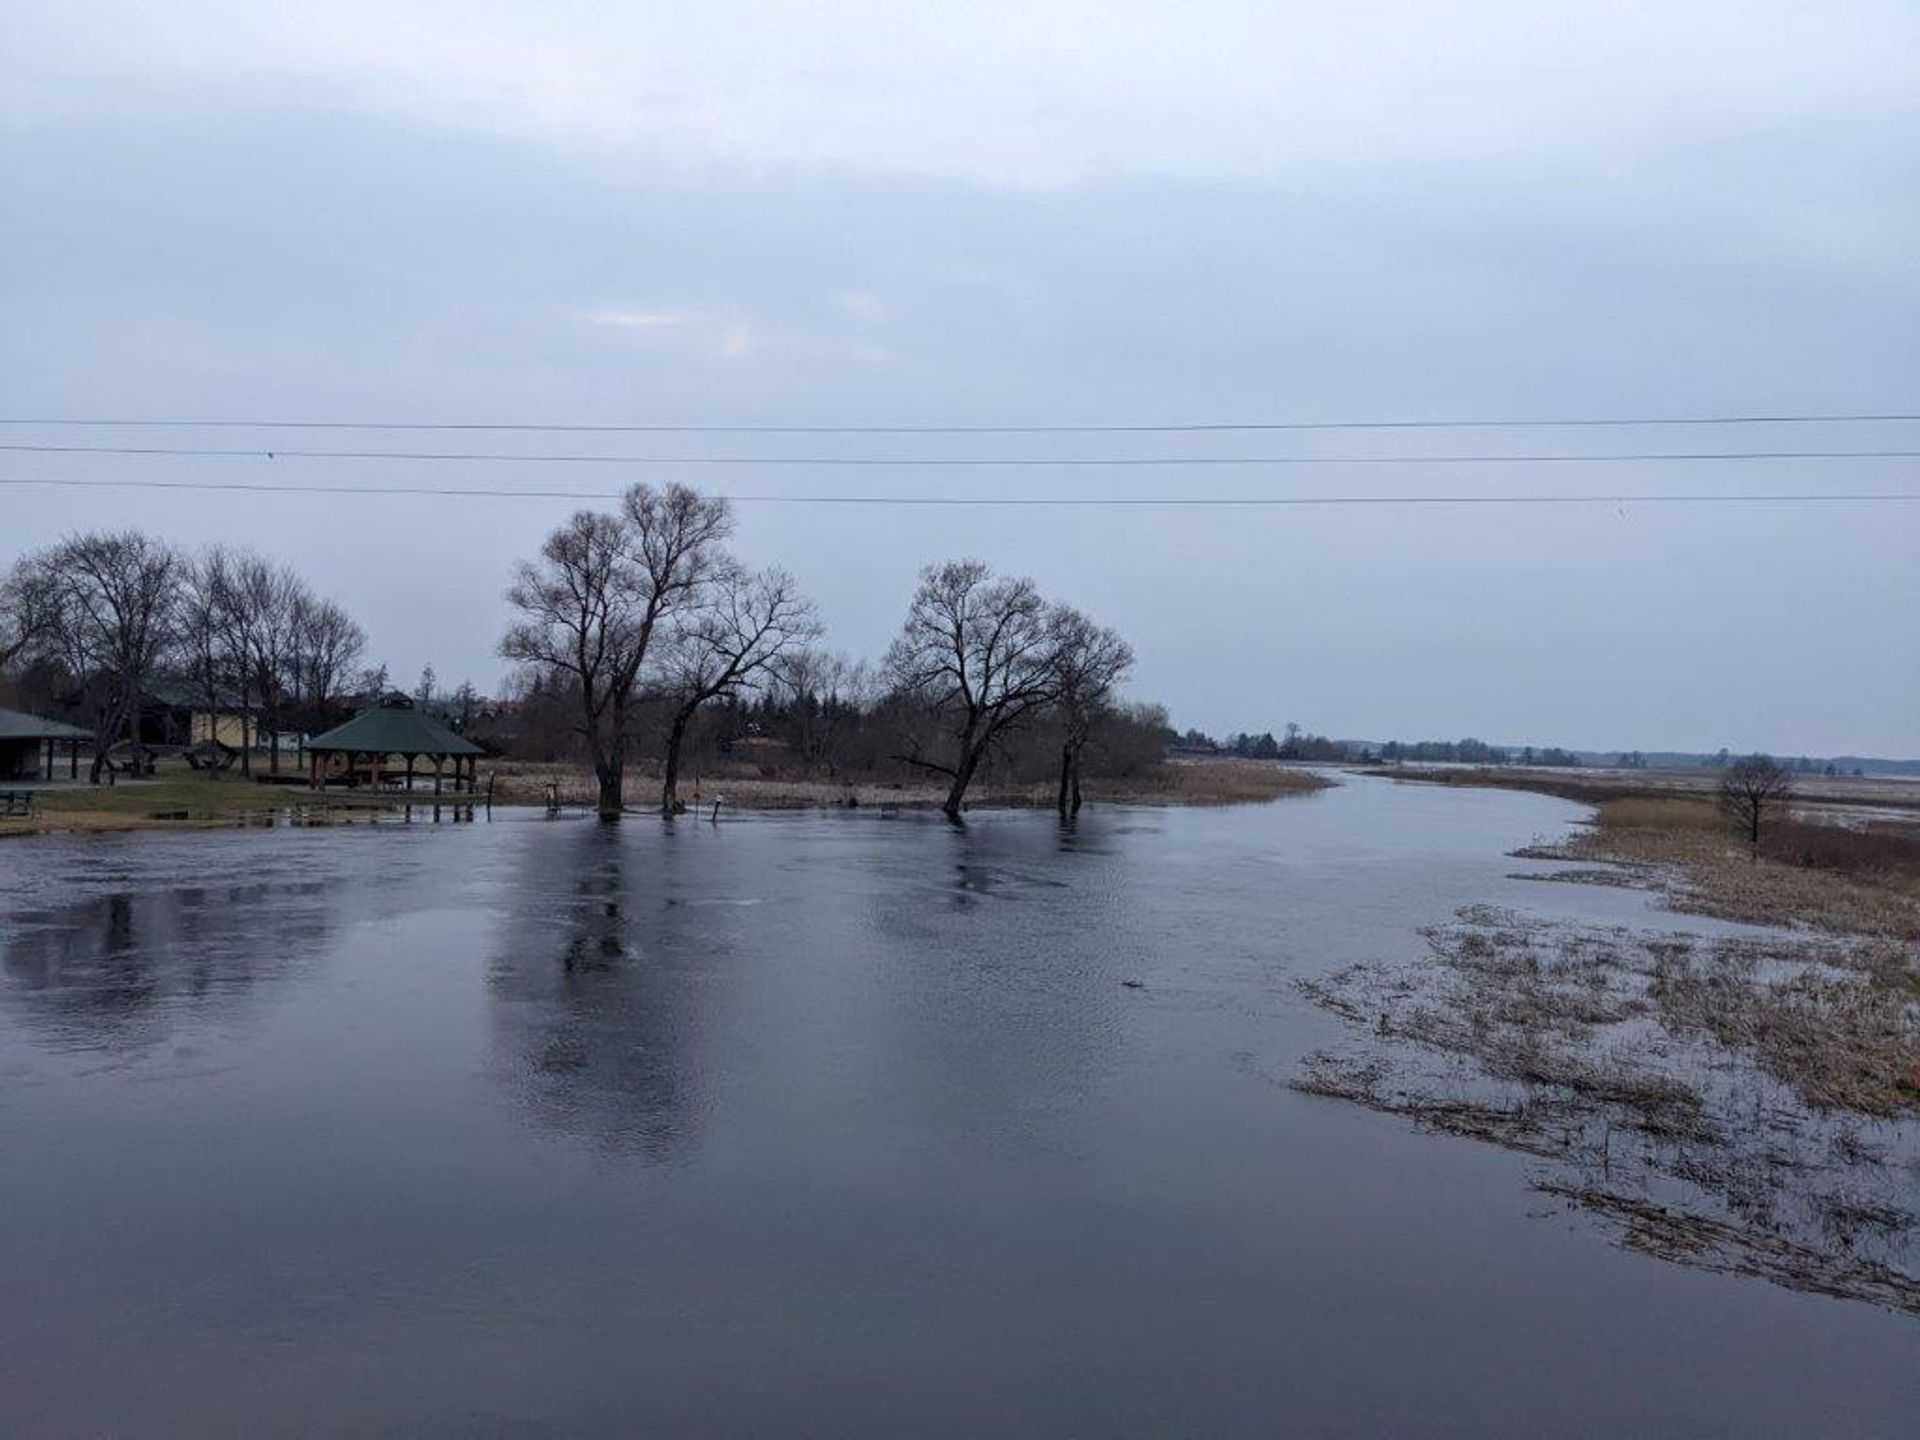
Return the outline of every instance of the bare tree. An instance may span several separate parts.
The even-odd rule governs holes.
[[[1793,791],[1793,774],[1768,755],[1756,753],[1732,762],[1724,772],[1719,789],[1719,802],[1723,811],[1747,837],[1750,846],[1757,852],[1764,822],[1785,805]]]
[[[46,606],[36,645],[63,664],[78,685],[93,722],[95,738],[90,782],[98,784],[111,748],[126,736],[138,750],[140,708],[151,678],[172,639],[180,558],[171,548],[132,531],[76,535],[26,562]]]
[[[794,726],[793,746],[810,768],[824,763],[830,776],[838,774],[842,762],[843,738],[850,722],[857,724],[878,698],[878,688],[872,670],[865,661],[811,647],[803,647],[782,658],[777,668],[779,683],[789,698]]]
[[[664,688],[674,705],[663,756],[662,813],[671,817],[681,808],[676,791],[680,758],[687,730],[699,708],[713,699],[745,689],[764,677],[783,659],[819,636],[820,628],[812,605],[800,596],[792,576],[774,568],[753,575],[734,565],[721,565],[704,587],[698,604],[673,639]]]
[[[628,491],[618,515],[582,511],[547,538],[538,561],[521,565],[507,598],[525,617],[509,629],[500,647],[505,657],[566,675],[577,690],[581,711],[580,728],[596,773],[599,815],[616,819],[622,810],[629,713],[640,673],[661,624],[688,605],[711,574],[732,522],[726,502],[674,484],[659,493],[642,484]]]
[[[4,672],[18,659],[28,656],[45,641],[56,610],[54,588],[43,568],[23,559],[15,563],[6,579],[0,582],[0,673]]]
[[[994,578],[986,565],[977,561],[954,561],[924,569],[903,630],[887,652],[886,667],[896,691],[925,705],[944,721],[951,747],[951,761],[929,758],[916,742],[899,760],[948,777],[950,787],[942,808],[950,821],[960,821],[967,791],[990,749],[1008,732],[1058,697],[1059,675],[1048,609],[1029,580]]]
[[[452,700],[455,707],[455,719],[460,733],[465,734],[470,730],[480,703],[478,694],[470,680],[463,680],[453,693]]]
[[[176,631],[179,655],[204,712],[209,716],[209,739],[219,740],[219,718],[227,691],[225,640],[230,624],[229,609],[232,603],[232,558],[224,548],[216,546],[183,563]],[[241,715],[244,736],[248,717]]]
[[[1078,610],[1060,605],[1050,615],[1058,691],[1062,744],[1057,806],[1062,819],[1081,809],[1081,758],[1098,720],[1109,709],[1116,686],[1133,664],[1133,652],[1114,630],[1099,625]]]
[[[317,713],[342,688],[365,647],[365,636],[359,625],[335,602],[303,596],[295,614],[295,697],[304,708]]]
[[[232,561],[229,655],[236,674],[243,711],[250,711],[255,697],[270,740],[270,772],[279,773],[280,747],[291,657],[295,653],[298,611],[307,602],[304,584],[292,571],[256,554],[243,553]],[[250,762],[243,752],[243,769],[250,770]]]

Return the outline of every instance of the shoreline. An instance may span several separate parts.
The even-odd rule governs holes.
[[[61,783],[33,785],[37,811],[32,817],[0,820],[0,840],[50,834],[153,832],[241,828],[288,824],[311,825],[348,824],[413,807],[467,810],[486,807],[486,791],[435,796],[429,791],[311,791],[301,786],[262,784],[240,776],[214,778],[187,771],[169,771],[149,780],[126,780],[110,786]],[[1322,772],[1261,761],[1167,761],[1155,776],[1125,781],[1091,782],[1086,805],[1212,806],[1261,803],[1314,793],[1339,783]],[[939,786],[727,775],[707,776],[681,787],[690,811],[710,805],[717,795],[728,809],[766,812],[863,809],[882,811],[938,809],[945,794]],[[491,803],[504,807],[543,806],[549,783],[556,785],[563,810],[591,809],[596,795],[591,774],[580,766],[503,763],[484,777],[492,781]],[[1051,785],[983,785],[968,810],[1053,810],[1056,792]],[[628,776],[626,816],[657,816],[658,777],[635,771]]]
[[[1290,1083],[1295,1091],[1359,1105],[1433,1133],[1474,1139],[1529,1157],[1531,1187],[1566,1209],[1597,1217],[1619,1246],[1676,1263],[1920,1316],[1920,1200],[1911,1183],[1920,1155],[1911,1124],[1920,1113],[1920,843],[1904,835],[1860,835],[1833,824],[1791,823],[1816,836],[1798,864],[1753,852],[1729,831],[1706,795],[1654,792],[1572,795],[1558,777],[1503,776],[1492,788],[1539,790],[1595,806],[1560,839],[1510,852],[1519,859],[1577,864],[1510,878],[1649,891],[1655,912],[1627,923],[1597,923],[1539,907],[1468,906],[1421,931],[1427,954],[1402,962],[1363,962],[1297,982],[1304,999],[1348,1023],[1348,1040],[1306,1056]]]
[[[1660,891],[1668,910],[1831,935],[1890,939],[1920,948],[1920,834],[1909,821],[1905,807],[1920,804],[1920,790],[1901,793],[1902,782],[1881,782],[1869,799],[1851,788],[1844,793],[1853,823],[1841,823],[1831,809],[1842,798],[1830,788],[1811,783],[1795,794],[1768,826],[1757,854],[1725,823],[1715,802],[1711,777],[1694,775],[1636,783],[1615,772],[1582,780],[1540,771],[1495,772],[1477,769],[1422,773],[1368,770],[1410,783],[1509,789],[1546,794],[1593,807],[1585,823],[1554,844],[1525,848],[1518,857],[1619,866],[1607,883]],[[1569,872],[1557,878],[1595,883],[1591,872]],[[1862,818],[1857,811],[1869,805],[1876,812]]]

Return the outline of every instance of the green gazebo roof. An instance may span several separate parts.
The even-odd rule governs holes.
[[[23,712],[0,708],[0,740],[89,740],[93,738],[88,731],[72,725]]]
[[[307,751],[412,755],[477,756],[485,753],[440,721],[419,710],[384,706],[367,709],[352,719],[307,742]]]

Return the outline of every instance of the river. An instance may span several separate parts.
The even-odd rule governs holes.
[[[1543,796],[1354,780],[1303,800],[1210,810],[1092,808],[1069,834],[1044,813],[983,813],[961,832],[926,814],[815,813],[616,825],[503,810],[490,822],[24,839],[0,843],[0,1425],[7,1436],[510,1435],[1906,1435],[1920,1412],[1920,1330],[1896,1314],[1632,1255],[1528,1188],[1526,1158],[1285,1088],[1303,1056],[1342,1031],[1296,992],[1296,979],[1420,950],[1418,930],[1473,902],[1617,918],[1645,908],[1644,895],[1519,881],[1509,849],[1563,833],[1581,807]]]

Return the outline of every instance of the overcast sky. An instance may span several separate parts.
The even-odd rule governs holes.
[[[705,424],[1027,424],[1920,411],[1920,8],[1908,3],[863,5],[74,3],[10,3],[0,113],[0,416]],[[1047,509],[742,505],[737,548],[749,561],[786,564],[819,601],[835,647],[876,656],[897,626],[920,564],[974,554],[1116,624],[1140,654],[1132,692],[1168,703],[1179,725],[1626,747],[1920,755],[1920,504]],[[1017,469],[644,466],[48,455],[0,453],[0,479],[197,480],[612,491],[638,478],[746,495],[1045,496],[1794,493],[1920,490],[1913,460]],[[241,541],[290,562],[350,607],[395,675],[497,685],[507,572],[578,501],[295,495],[0,487],[0,560],[81,527],[136,524],[183,542]],[[5,428],[3,441],[791,457],[1322,456],[1920,448],[1920,424],[1708,429],[959,437],[277,434]]]

